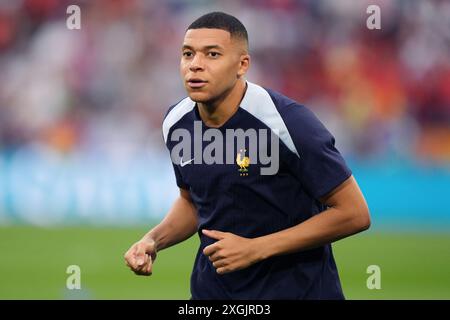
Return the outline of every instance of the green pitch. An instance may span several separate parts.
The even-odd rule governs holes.
[[[0,299],[185,299],[189,298],[189,277],[198,243],[195,237],[179,245],[159,253],[154,269],[154,274],[150,277],[137,277],[124,264],[123,255],[130,245],[140,237],[146,230],[133,228],[91,228],[87,227],[63,228],[0,227]],[[386,233],[367,232],[338,242],[334,246],[335,257],[339,268],[345,294],[348,299],[450,299],[450,234]],[[66,290],[67,270],[68,265],[78,265],[81,269],[81,290]],[[366,281],[369,276],[366,272],[368,265],[378,265],[381,270],[381,290],[369,290],[366,285]]]

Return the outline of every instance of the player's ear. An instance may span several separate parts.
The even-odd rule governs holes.
[[[246,74],[249,68],[250,64],[250,56],[247,54],[242,54],[240,57],[240,63],[237,75],[238,78],[240,78]]]

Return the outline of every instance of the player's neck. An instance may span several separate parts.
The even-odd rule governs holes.
[[[222,97],[210,103],[197,103],[199,111],[200,116],[204,123],[209,127],[220,127],[226,122],[235,114],[244,95],[246,90],[246,81],[243,79],[237,81],[236,85],[229,91],[224,93]]]

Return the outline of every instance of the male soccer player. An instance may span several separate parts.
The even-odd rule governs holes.
[[[127,264],[137,275],[150,275],[157,252],[183,241],[198,232],[200,243],[191,277],[191,294],[193,299],[344,299],[330,243],[366,229],[370,226],[369,211],[359,187],[334,144],[334,138],[310,110],[304,106],[276,92],[246,81],[244,77],[250,65],[247,31],[239,20],[225,13],[213,12],[199,18],[189,26],[185,34],[180,67],[182,77],[188,96],[170,108],[163,122],[163,136],[171,155],[180,194],[165,218],[127,251],[125,258]],[[241,147],[234,144],[242,132],[246,133]],[[264,160],[262,154],[270,154],[271,169]],[[232,139],[221,142],[220,137],[230,138],[230,131]],[[204,141],[214,143],[214,147]]]

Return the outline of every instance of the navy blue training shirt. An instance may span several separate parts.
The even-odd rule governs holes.
[[[344,299],[330,244],[313,249],[269,258],[244,269],[221,275],[217,274],[213,265],[203,253],[203,249],[216,241],[202,234],[201,229],[216,230],[232,233],[242,237],[253,238],[271,234],[294,226],[325,210],[326,206],[318,200],[329,193],[352,175],[334,144],[334,138],[310,110],[294,101],[274,91],[247,82],[247,88],[239,107],[233,116],[219,128],[210,131],[207,138],[200,136],[201,148],[195,145],[195,139],[199,139],[198,132],[207,133],[209,128],[201,120],[197,105],[190,98],[186,98],[170,108],[163,122],[163,137],[172,157],[177,184],[181,188],[188,190],[197,209],[199,221],[198,232],[200,243],[191,277],[191,294],[193,299]],[[240,148],[237,139],[230,139],[235,145],[230,149],[228,140],[222,144],[211,145],[216,135],[225,137],[235,129],[241,129],[245,132],[268,132],[267,136],[256,134],[258,143],[251,143],[249,138],[244,140],[245,146]],[[279,158],[276,174],[262,174],[261,169],[271,165],[266,162],[262,163],[253,151],[258,150]],[[221,161],[205,160],[205,154],[210,154]],[[189,143],[184,142],[189,148],[180,149],[180,142],[187,138]],[[278,144],[276,149],[270,138],[274,136]]]

